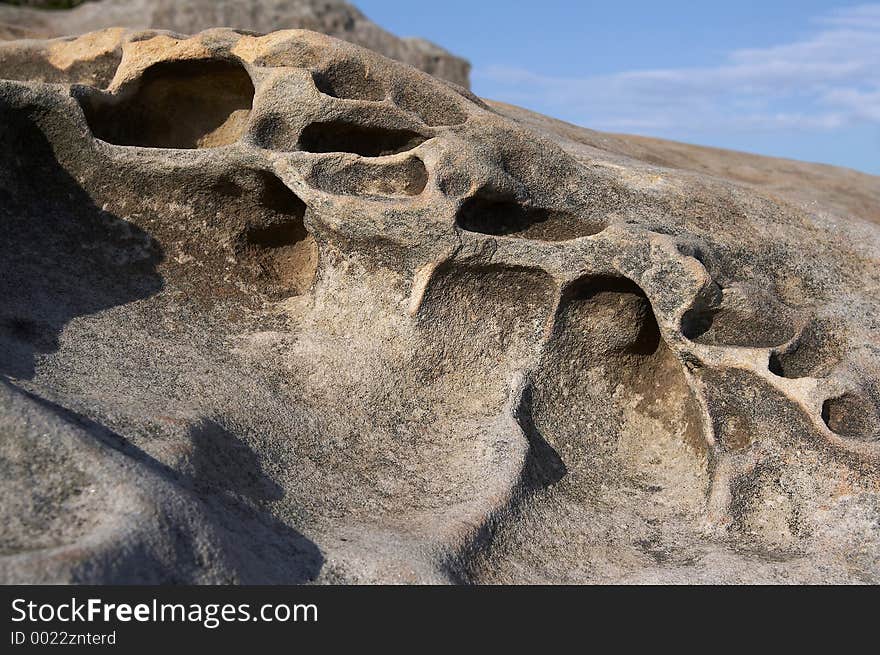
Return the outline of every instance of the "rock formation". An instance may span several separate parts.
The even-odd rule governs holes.
[[[91,31],[120,26],[132,29],[163,29],[185,34],[193,34],[210,28],[227,27],[264,33],[291,28],[313,30],[355,43],[459,85],[468,88],[470,64],[422,38],[399,38],[373,23],[352,5],[342,0],[186,0],[102,0],[89,2],[65,11],[48,11],[0,4],[0,39],[46,38],[82,34]]]
[[[591,132],[510,107],[485,103],[465,91],[360,47],[306,30],[258,35],[215,29],[189,38],[166,32],[111,29],[73,38],[0,44],[0,491],[2,495],[0,578],[6,582],[156,583],[431,582],[876,582],[880,579],[880,179],[853,172]]]

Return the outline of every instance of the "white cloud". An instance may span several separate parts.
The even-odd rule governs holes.
[[[815,33],[809,38],[768,48],[736,50],[728,54],[721,66],[643,70],[577,79],[548,77],[525,70],[497,67],[474,71],[476,82],[485,82],[504,93],[504,100],[530,106],[557,108],[557,115],[575,117],[591,126],[608,129],[663,130],[687,125],[690,129],[735,128],[760,129],[797,128],[830,130],[863,122],[880,123],[880,4],[868,4],[840,10],[814,19]]]

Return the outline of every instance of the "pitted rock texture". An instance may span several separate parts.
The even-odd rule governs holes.
[[[877,582],[880,578],[880,227],[877,220],[878,179],[840,170],[685,149],[702,171],[676,160],[684,146],[602,135],[480,99],[355,45],[303,30],[257,36],[217,29],[194,36],[117,29],[68,39],[0,45],[0,403],[2,526],[0,576],[4,582],[187,583],[240,582]],[[725,164],[759,172],[752,181],[721,168]],[[814,173],[803,191],[792,169]]]
[[[185,0],[91,0],[71,9],[50,11],[0,4],[0,39],[40,39],[73,35],[114,27],[169,30],[183,34],[191,34],[208,29],[223,27],[266,33],[281,29],[306,29],[320,32],[360,45],[464,87],[469,88],[470,63],[423,38],[398,38],[372,22],[355,7],[344,0]]]

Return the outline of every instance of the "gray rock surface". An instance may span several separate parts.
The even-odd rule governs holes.
[[[193,34],[210,28],[225,27],[266,33],[281,29],[306,29],[320,32],[355,43],[459,85],[468,88],[470,67],[468,62],[423,39],[397,37],[372,22],[354,6],[341,0],[173,0],[99,0],[85,3],[70,10],[50,11],[0,4],[0,39],[47,38],[79,34],[112,27],[168,30],[184,34]]]
[[[343,41],[304,30],[258,36],[219,29],[188,37],[152,31],[109,30],[75,38],[0,44],[0,489],[0,578],[5,582],[243,582],[876,582],[880,579],[880,235],[878,178],[849,171],[583,130],[509,106],[489,104],[423,73]]]

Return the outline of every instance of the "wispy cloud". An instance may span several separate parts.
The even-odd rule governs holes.
[[[555,107],[559,115],[600,128],[644,131],[673,129],[685,124],[691,129],[764,129],[795,128],[831,130],[860,123],[880,123],[880,4],[864,4],[813,19],[814,32],[809,38],[768,48],[737,50],[729,53],[720,66],[642,70],[578,79],[551,77],[520,69],[497,67],[474,71],[475,81],[487,83],[504,94],[506,100],[528,106]]]

